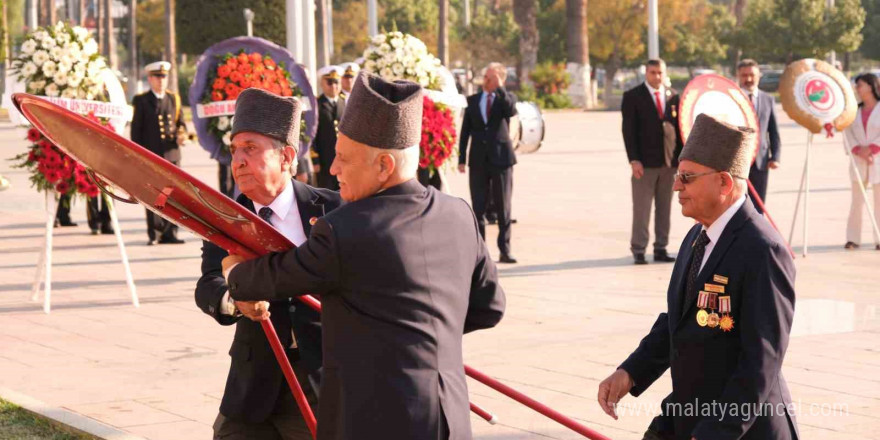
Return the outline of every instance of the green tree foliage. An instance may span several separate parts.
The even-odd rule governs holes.
[[[826,0],[757,0],[749,5],[749,13],[735,38],[738,46],[743,48],[744,55],[759,59],[790,62],[803,57],[822,58],[831,51],[843,53],[855,50],[861,45],[863,37],[861,31],[865,21],[865,12],[858,0],[836,0],[834,9],[829,11],[826,6]]]
[[[566,5],[565,0],[539,0],[537,21],[540,37],[539,43],[538,62],[541,63],[546,62],[561,63],[566,61]]]
[[[176,2],[176,28],[179,53],[200,54],[213,44],[232,37],[246,35],[246,25],[242,10],[249,7],[255,14],[253,29],[254,36],[264,38],[282,46],[286,45],[285,0],[220,0],[200,1],[189,0]]]
[[[143,59],[148,62],[154,60],[161,59],[165,48],[164,43],[165,27],[164,0],[146,0],[138,3],[137,8],[137,29],[138,49]]]
[[[365,1],[351,1],[337,6],[334,2],[333,19],[333,42],[334,46],[332,62],[337,63],[349,62],[362,56],[364,50],[367,46],[368,36],[368,30],[365,24],[367,14]]]
[[[518,45],[519,33],[510,8],[500,8],[496,12],[481,4],[473,15],[470,28],[461,30],[461,42],[458,46],[464,48],[465,53],[460,56],[469,60],[477,69],[491,62],[501,62],[507,65],[514,65],[518,52]]]
[[[682,66],[710,66],[723,60],[727,56],[728,42],[731,38],[735,21],[733,15],[723,6],[710,3],[705,0],[679,1],[680,5],[675,8],[675,17],[669,17],[668,25],[661,27],[660,40],[662,56],[667,63]]]
[[[880,0],[862,0],[861,4],[866,13],[865,24],[862,33],[864,38],[859,51],[864,57],[875,60],[880,60]]]

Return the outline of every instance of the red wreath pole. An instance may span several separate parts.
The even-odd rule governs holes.
[[[317,421],[309,405],[304,392],[294,372],[287,356],[278,336],[270,319],[259,321],[277,361],[290,388],[299,409],[314,439],[317,434],[316,428]],[[250,259],[257,257],[249,251],[239,248],[236,253],[244,257]],[[312,301],[316,301],[314,298],[310,297]]]
[[[539,413],[592,440],[609,440],[611,439],[591,429],[556,411],[496,380],[466,365],[464,365],[465,372],[468,376],[534,410]]]
[[[485,420],[490,424],[495,425],[498,420],[496,416],[490,413],[481,407],[477,405],[470,401],[470,410],[477,415]]]
[[[763,212],[767,219],[780,235],[787,247],[793,259],[795,258],[795,254],[789,243],[786,241],[781,232],[773,220],[766,208],[761,198],[758,194],[751,181],[746,179],[750,193],[756,203]]]

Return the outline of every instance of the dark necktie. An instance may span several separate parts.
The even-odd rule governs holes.
[[[697,239],[693,247],[693,257],[690,263],[687,281],[686,299],[696,292],[694,291],[697,278],[701,267],[705,252],[706,247],[711,241],[704,229]]]
[[[486,116],[486,120],[488,124],[490,117],[493,98],[494,93],[490,93],[487,95],[486,102],[486,107],[485,112]]]
[[[270,220],[273,213],[272,209],[268,207],[264,207],[260,209],[258,214],[263,220],[271,225],[272,224]]]

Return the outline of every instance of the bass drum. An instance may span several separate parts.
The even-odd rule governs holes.
[[[540,109],[536,103],[532,102],[516,102],[517,115],[511,118],[510,123],[510,128],[511,138],[514,143],[514,149],[519,154],[526,154],[533,153],[539,150],[543,142],[545,131],[545,123]]]

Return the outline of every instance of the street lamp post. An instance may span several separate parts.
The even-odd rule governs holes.
[[[659,58],[659,48],[658,25],[658,15],[657,4],[658,0],[648,0],[648,59],[655,59]]]

